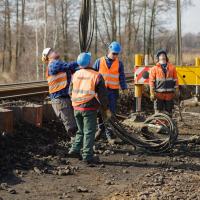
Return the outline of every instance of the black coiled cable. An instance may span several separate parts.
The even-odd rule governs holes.
[[[167,115],[162,113],[158,113],[150,117],[144,122],[143,127],[148,127],[149,124],[154,124],[154,125],[158,123],[164,127],[165,127],[165,131],[164,136],[166,137],[159,137],[159,134],[155,134],[149,131],[143,131],[142,129],[140,134],[128,131],[119,121],[114,115],[108,122],[108,126],[110,126],[115,134],[121,139],[126,142],[135,146],[143,148],[147,151],[157,153],[166,152],[172,149],[176,142],[178,135],[178,130],[176,125],[174,121]]]

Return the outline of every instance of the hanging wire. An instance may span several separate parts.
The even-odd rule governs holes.
[[[89,51],[92,42],[94,31],[95,20],[96,14],[96,10],[95,8],[96,0],[90,1],[92,0],[82,0],[82,4],[80,16],[79,21],[79,47],[81,52],[85,52]]]

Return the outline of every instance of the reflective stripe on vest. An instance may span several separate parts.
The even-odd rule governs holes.
[[[105,84],[107,88],[114,89],[119,89],[120,86],[119,81],[119,60],[117,59],[114,61],[113,62],[110,68],[108,68],[105,57],[104,57],[100,58],[99,74],[100,73],[101,73],[105,81]]]
[[[156,72],[155,87],[155,91],[158,92],[162,93],[167,92],[174,92],[175,90],[176,83],[176,79],[174,79],[174,76],[173,76],[175,68],[174,67],[172,64],[168,63],[167,68],[166,78],[165,75],[160,64],[158,64],[154,67],[157,67],[155,68]]]
[[[46,70],[46,78],[48,83],[49,89],[49,93],[51,94],[59,91],[63,89],[67,86],[67,77],[66,72],[61,72],[55,75],[49,75],[48,72],[48,67]]]
[[[118,86],[120,84],[118,82],[110,81],[105,81],[105,85],[114,85]]]
[[[95,91],[82,90],[78,89],[73,89],[73,92],[77,94],[79,93],[84,94],[88,94],[95,95]]]
[[[95,87],[96,83],[99,73],[95,71],[92,69],[80,69],[80,70],[76,72],[73,76],[72,83],[73,83],[72,96],[71,101],[72,99],[72,105],[75,107],[88,102],[96,96]]]

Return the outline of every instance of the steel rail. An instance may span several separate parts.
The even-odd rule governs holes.
[[[11,84],[0,84],[0,99],[4,99],[17,98],[27,96],[47,95],[48,93],[48,88],[47,81],[36,81],[32,82],[15,83]]]
[[[27,82],[8,84],[0,84],[0,100],[16,98],[34,96],[44,96],[48,94],[48,88],[47,81],[43,81],[45,80],[41,81],[37,81]],[[126,78],[126,82],[129,83],[133,82],[134,78],[132,73],[125,73]]]

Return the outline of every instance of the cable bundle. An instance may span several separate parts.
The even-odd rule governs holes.
[[[147,119],[143,124],[140,133],[132,132],[128,131],[119,121],[114,115],[109,121],[108,125],[112,128],[114,133],[122,140],[132,145],[143,148],[147,151],[151,152],[158,153],[169,151],[173,147],[176,142],[178,135],[178,130],[176,126],[174,121],[167,115],[162,113],[157,113],[159,114],[155,114]],[[163,128],[160,133],[155,133],[150,131],[149,127],[154,126],[158,126],[157,125]]]
[[[93,4],[92,6],[91,0],[82,0],[82,4],[80,16],[79,21],[79,41],[80,51],[83,52],[88,52],[91,45],[92,40],[94,31],[94,23],[96,14],[95,13],[95,0],[93,0]]]

